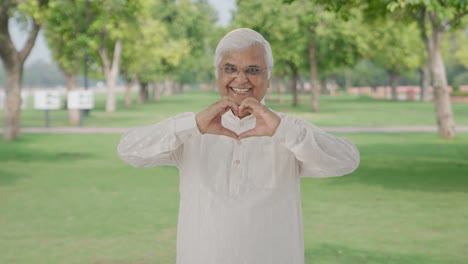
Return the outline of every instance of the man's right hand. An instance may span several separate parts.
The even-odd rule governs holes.
[[[232,131],[222,126],[221,120],[221,116],[225,113],[230,110],[237,116],[239,107],[237,103],[227,97],[223,97],[222,99],[215,103],[210,106],[204,110],[196,114],[196,121],[198,128],[202,134],[212,134],[228,136],[237,140],[239,139],[238,135]]]

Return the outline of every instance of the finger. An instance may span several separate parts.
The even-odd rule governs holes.
[[[247,98],[241,102],[240,106],[244,106],[246,108],[251,108],[253,109],[264,106],[264,105],[259,102],[254,98]]]
[[[228,111],[231,110],[232,110],[235,115],[237,115],[239,106],[238,105],[237,103],[231,100],[227,99],[224,99],[220,101],[220,102],[224,108],[223,114]]]
[[[222,135],[230,137],[234,139],[239,140],[239,135],[238,135],[234,132],[230,130],[223,127],[219,132],[220,132],[220,135]]]
[[[239,113],[242,115],[254,114],[259,105],[260,106],[262,105],[254,98],[248,98],[241,102],[241,103],[239,107]]]
[[[255,136],[260,136],[255,129],[252,129],[248,130],[244,132],[237,136],[240,138],[238,139],[242,139]]]
[[[252,114],[253,111],[251,107],[249,106],[241,105],[239,108],[238,112],[238,116],[246,116]]]

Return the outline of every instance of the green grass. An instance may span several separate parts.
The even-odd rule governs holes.
[[[302,95],[300,104],[295,108],[291,106],[291,96],[286,94],[284,103],[268,102],[268,106],[278,111],[292,113],[302,117],[320,126],[374,126],[435,125],[434,105],[430,102],[397,102],[382,100],[377,100],[366,97],[345,96],[337,97],[321,96],[321,111],[317,113],[310,112],[309,95]],[[209,92],[192,91],[178,95],[162,97],[157,103],[153,101],[143,105],[134,104],[134,107],[127,109],[124,106],[123,94],[119,94],[119,98],[116,112],[107,114],[104,110],[104,102],[105,98],[103,94],[96,94],[96,107],[92,110],[90,115],[84,118],[84,126],[109,127],[120,127],[135,126],[160,121],[166,117],[177,113],[189,111],[200,111],[220,98],[217,92]],[[45,127],[45,112],[34,110],[30,107],[22,112],[21,125],[25,127]],[[461,125],[468,125],[468,103],[454,103],[453,108],[456,124]],[[63,110],[50,111],[51,127],[67,126],[67,112]],[[273,95],[272,99],[277,98]]]
[[[119,135],[39,135],[23,134],[17,142],[0,142],[0,263],[174,263],[178,199],[178,178],[176,169],[167,167],[144,169],[133,168],[120,161],[115,153]],[[359,147],[362,156],[361,167],[354,173],[345,177],[329,179],[302,179],[305,241],[307,263],[468,263],[468,134],[459,133],[456,140],[446,141],[437,138],[436,133],[408,133],[404,134],[347,134]],[[310,112],[307,95],[302,95],[299,107],[290,107],[290,97],[285,103],[267,102],[273,109],[298,115],[320,126],[374,126],[435,125],[433,103],[384,101],[350,96],[321,98],[321,111],[317,113]],[[95,109],[84,120],[85,126],[108,127],[126,127],[153,123],[180,112],[201,110],[218,99],[217,93],[193,91],[126,109],[123,105],[123,96],[119,94],[118,111],[110,114],[104,111],[104,96],[98,93]],[[22,127],[44,127],[44,112],[30,109],[22,111]],[[457,125],[468,125],[468,104],[453,104]],[[52,127],[67,126],[67,111],[50,111]]]
[[[115,153],[119,135],[90,135],[24,134],[18,142],[0,142],[0,263],[174,263],[178,199],[178,178],[176,169],[167,167],[140,169],[133,168],[120,161]],[[403,134],[351,134],[345,135],[357,144],[361,152],[361,165],[355,173],[341,178],[317,179],[302,179],[302,191],[306,255],[307,263],[425,263],[468,263],[468,134],[460,134],[456,140],[446,141],[431,133],[407,133]]]

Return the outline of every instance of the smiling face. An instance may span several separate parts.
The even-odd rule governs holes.
[[[239,69],[245,69],[249,67],[254,67],[262,70],[267,68],[264,56],[264,48],[260,45],[254,45],[244,49],[229,51],[223,54],[222,59],[217,70],[218,72],[217,86],[221,97],[227,96],[239,104],[246,98],[253,97],[260,101],[262,100],[269,86],[269,81],[267,75],[267,70],[253,77],[245,74],[243,70],[239,70],[238,76],[231,77],[220,69],[227,66]]]

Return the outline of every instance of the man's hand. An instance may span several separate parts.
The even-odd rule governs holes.
[[[204,110],[196,114],[196,121],[198,128],[202,134],[209,134],[224,135],[238,140],[239,136],[232,131],[222,126],[221,120],[221,116],[228,111],[232,110],[235,115],[239,115],[238,114],[239,107],[237,103],[230,99],[225,97]]]
[[[255,116],[256,120],[256,126],[252,129],[244,132],[239,135],[239,139],[255,136],[273,136],[281,121],[280,117],[265,106],[253,97],[249,97],[242,101],[238,109],[239,116],[245,116],[251,114]]]

